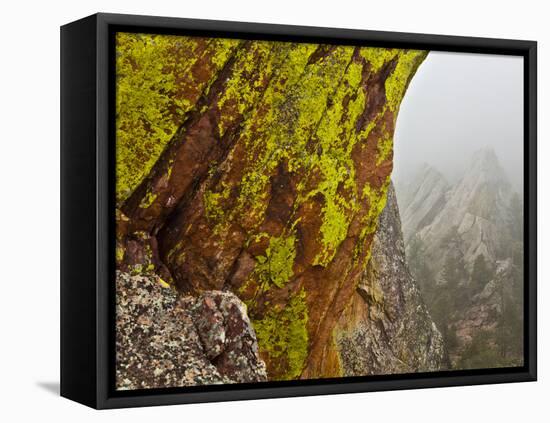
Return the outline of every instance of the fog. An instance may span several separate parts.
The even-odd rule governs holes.
[[[492,147],[516,190],[521,191],[523,176],[523,58],[511,56],[431,52],[419,69],[409,87],[400,109],[395,134],[394,179],[403,181],[424,162],[438,168],[452,183],[460,176],[475,151],[487,146]]]

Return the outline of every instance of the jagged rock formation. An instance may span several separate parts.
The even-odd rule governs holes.
[[[227,292],[209,291],[196,298],[187,296],[181,297],[153,274],[139,275],[117,272],[116,287],[117,316],[116,323],[116,382],[118,389],[140,389],[243,382],[259,382],[267,380],[265,365],[259,356],[255,334],[247,315],[245,305],[234,295]]]
[[[117,68],[120,97],[117,102],[117,198],[123,230],[118,234],[118,264],[136,268],[136,253],[151,257],[147,266],[183,292],[195,295],[212,290],[231,291],[246,303],[271,380],[322,377],[334,371],[324,367],[323,357],[338,318],[349,303],[367,265],[379,215],[384,206],[392,166],[393,134],[400,102],[413,75],[426,56],[425,51],[308,44],[121,34],[117,38]],[[126,246],[141,239],[145,244],[128,252]]]
[[[400,186],[401,203],[409,215],[403,221],[409,264],[419,283],[424,298],[446,341],[452,368],[472,368],[504,366],[522,362],[522,337],[523,237],[522,233],[523,215],[521,200],[514,193],[493,149],[484,148],[475,154],[463,177],[445,191],[439,172],[425,165],[411,183]]]
[[[513,191],[506,175],[501,167],[493,150],[488,147],[475,153],[469,167],[459,181],[445,192],[443,178],[438,177],[439,172],[429,167],[424,167],[419,177],[426,182],[426,188],[404,197],[403,203],[408,216],[403,220],[405,237],[408,241],[416,234],[426,247],[425,258],[435,272],[441,271],[446,255],[440,253],[446,250],[447,237],[451,231],[456,231],[461,241],[459,247],[466,263],[470,269],[478,255],[482,255],[490,262],[503,257],[509,232],[510,215],[509,209]],[[426,197],[425,192],[431,192],[428,207],[416,207]]]
[[[405,228],[404,233],[404,238],[406,245],[409,241],[411,236],[417,233],[426,226],[430,225],[446,203],[446,195],[450,187],[444,176],[438,170],[427,164],[423,164],[413,177],[410,182],[406,183],[399,191],[398,200],[400,206],[402,227]]]
[[[371,259],[350,304],[342,314],[335,329],[334,336],[344,375],[350,376],[361,375],[402,373],[433,371],[444,369],[446,355],[442,337],[432,320],[425,306],[415,281],[409,271],[406,261],[399,211],[394,190],[390,185],[387,203],[380,217],[379,224],[373,243]]]

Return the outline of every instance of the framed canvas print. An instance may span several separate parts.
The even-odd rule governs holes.
[[[61,395],[96,408],[106,408],[536,380],[536,42],[104,14],[97,14],[61,27],[61,224]]]

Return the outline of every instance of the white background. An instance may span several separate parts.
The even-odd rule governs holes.
[[[410,0],[311,1],[283,0],[259,1],[215,0],[178,0],[72,1],[68,2],[8,0],[2,3],[0,58],[1,144],[0,154],[1,216],[0,245],[1,250],[0,361],[0,420],[5,422],[20,421],[137,421],[308,422],[378,421],[467,422],[549,421],[550,375],[547,359],[550,306],[546,282],[550,271],[548,242],[550,226],[544,218],[550,215],[548,186],[550,182],[549,113],[548,87],[550,70],[548,15],[544,1],[476,1],[462,0],[453,2]],[[530,383],[317,397],[164,407],[96,412],[57,396],[59,338],[59,26],[98,11],[368,29],[526,39],[539,41],[539,290],[539,382]]]

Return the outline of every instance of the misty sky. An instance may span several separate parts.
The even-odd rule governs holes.
[[[493,147],[501,164],[506,171],[515,189],[521,190],[523,167],[523,61],[522,57],[438,52],[431,52],[419,69],[409,87],[400,109],[395,136],[394,179],[405,178],[421,164],[425,162],[438,168],[452,182],[459,177],[475,151],[486,146]]]

